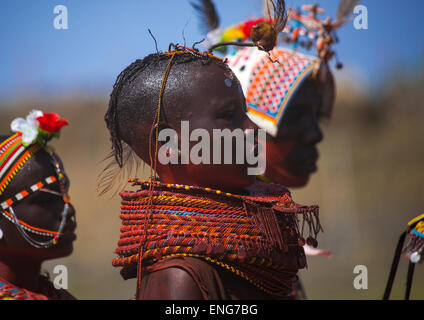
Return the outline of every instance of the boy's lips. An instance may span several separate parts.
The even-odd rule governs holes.
[[[74,241],[77,239],[77,235],[75,233],[71,232],[70,233],[66,233],[62,235],[61,235],[59,239],[62,241],[67,241],[65,242]]]
[[[305,163],[301,164],[297,167],[297,171],[301,173],[308,174],[310,174],[316,172],[318,168],[316,162],[312,162],[310,163]]]
[[[75,233],[75,232],[77,225],[75,221],[73,220],[68,220],[65,226],[63,233],[60,237],[61,241],[67,242],[74,241],[76,240],[77,236]]]
[[[74,220],[68,220],[65,225],[65,227],[63,233],[66,234],[74,234],[75,230],[76,230],[77,224]]]
[[[285,162],[290,170],[297,174],[304,175],[308,175],[317,171],[318,167],[317,166],[317,162],[319,158],[319,154],[315,146],[302,146],[297,148],[295,147],[290,154]]]

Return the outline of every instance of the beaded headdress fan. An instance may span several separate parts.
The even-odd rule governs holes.
[[[287,16],[282,17],[281,14],[284,10],[281,0],[275,5],[274,1],[265,1],[264,9],[264,18],[255,18],[224,29],[219,29],[219,20],[213,4],[210,0],[201,0],[201,5],[193,5],[198,12],[207,17],[209,31],[204,45],[213,49],[222,48],[222,44],[233,44],[237,46],[250,44],[245,42],[250,38],[256,48],[235,49],[226,56],[230,66],[240,81],[246,98],[248,115],[258,126],[264,129],[272,136],[276,136],[287,107],[299,87],[311,74],[320,78],[321,81],[326,81],[329,61],[336,56],[335,51],[331,50],[331,45],[339,41],[335,32],[339,27],[349,21],[348,17],[360,0],[341,0],[337,17],[335,22],[329,17],[322,21],[319,16],[325,12],[317,5],[304,5],[297,11],[289,7]],[[308,51],[315,47],[316,55],[307,55],[299,52],[300,49]],[[331,107],[321,113],[329,118],[331,114]],[[279,40],[286,47],[275,47]],[[341,63],[337,62],[338,70],[342,67]],[[270,29],[267,25],[275,26]]]

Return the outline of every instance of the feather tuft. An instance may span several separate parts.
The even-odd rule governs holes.
[[[337,17],[337,21],[340,22],[342,21],[350,15],[353,11],[355,7],[359,4],[360,0],[341,0],[339,4]]]
[[[201,20],[201,27],[202,31],[206,34],[218,28],[220,23],[219,17],[214,4],[211,0],[195,0],[198,2],[191,2],[192,6],[198,14]]]
[[[123,165],[121,169],[115,159],[115,154],[112,150],[101,162],[106,162],[105,168],[99,173],[97,180],[97,193],[99,197],[111,192],[113,196],[120,191],[127,182],[128,178],[136,176],[144,163],[127,144],[123,143],[123,154],[122,161]]]

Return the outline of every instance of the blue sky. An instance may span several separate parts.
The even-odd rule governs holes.
[[[36,0],[4,0],[0,6],[0,99],[5,100],[24,95],[58,95],[77,92],[103,95],[109,93],[116,77],[121,70],[133,61],[155,51],[155,45],[147,30],[151,29],[158,41],[160,50],[166,50],[170,42],[182,42],[182,32],[185,27],[186,42],[190,44],[203,38],[198,26],[198,20],[187,0]],[[336,48],[340,58],[350,71],[355,70],[367,86],[374,87],[382,83],[394,68],[402,68],[413,72],[419,66],[423,67],[424,43],[422,16],[424,1],[416,0],[397,1],[393,0],[363,0],[369,11],[369,30],[356,31],[350,23],[338,32],[341,41]],[[227,26],[260,14],[260,0],[215,0],[221,19],[221,26]],[[53,8],[57,5],[65,5],[68,9],[69,30],[56,30],[53,26],[54,15]],[[334,17],[337,10],[338,0],[320,0],[321,7]],[[288,5],[300,5],[305,1],[287,0]]]

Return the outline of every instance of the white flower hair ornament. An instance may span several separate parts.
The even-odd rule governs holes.
[[[39,142],[44,145],[50,140],[54,137],[58,138],[60,136],[60,132],[61,128],[69,124],[66,120],[62,119],[55,113],[44,113],[39,110],[32,110],[26,118],[27,119],[19,118],[14,119],[11,123],[11,128],[12,132],[18,133],[22,133],[22,144],[27,147],[37,142]]]

